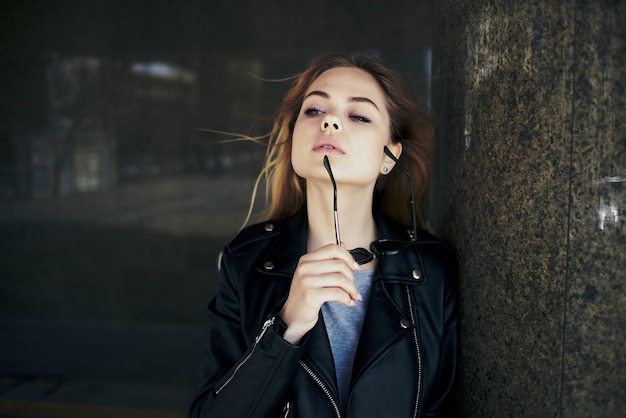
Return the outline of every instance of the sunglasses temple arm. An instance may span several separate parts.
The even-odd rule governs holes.
[[[336,210],[335,209],[334,214],[335,231],[336,239],[336,244],[339,245],[341,244],[340,232],[339,230],[338,215],[338,211]]]
[[[341,242],[340,235],[338,218],[337,197],[337,189],[336,184],[330,165],[329,160],[327,155],[325,155],[323,161],[324,166],[328,173],[332,183],[334,195],[333,196],[334,223],[335,228],[336,244],[340,245]]]
[[[411,175],[409,171],[403,163],[399,161],[386,145],[384,147],[384,151],[386,155],[390,157],[393,161],[401,167],[407,177],[409,185],[411,198],[410,205],[411,203],[412,227],[412,234],[411,241],[415,240],[417,236],[417,227],[415,205],[414,189],[412,180]]]

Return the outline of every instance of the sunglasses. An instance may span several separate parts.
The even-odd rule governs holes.
[[[386,255],[394,255],[408,248],[416,239],[417,234],[416,221],[414,192],[412,179],[409,171],[393,154],[385,145],[384,150],[385,154],[391,158],[397,165],[401,167],[407,177],[409,184],[411,199],[412,228],[410,238],[410,240],[382,239],[377,240],[371,243],[370,250],[360,247],[348,251],[359,265],[367,264],[373,260]],[[333,188],[333,199],[334,221],[336,242],[339,246],[341,242],[338,218],[337,199],[337,188],[328,157],[325,155],[323,161],[324,166],[328,172]]]

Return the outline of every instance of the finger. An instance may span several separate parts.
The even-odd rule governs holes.
[[[352,280],[354,280],[354,272],[343,260],[337,259],[321,259],[323,260],[307,261],[301,260],[301,262],[298,266],[296,274],[305,275],[321,275],[335,273],[340,273]]]
[[[306,262],[327,259],[338,259],[342,260],[354,271],[359,271],[360,267],[349,252],[344,248],[335,244],[328,244],[304,255],[301,259]]]
[[[317,293],[317,297],[319,298],[318,302],[322,302],[318,305],[321,306],[325,302],[336,302],[341,303],[348,307],[352,307],[356,305],[356,299],[354,299],[347,293],[343,289],[334,287],[329,287],[320,289]]]
[[[313,290],[332,288],[338,289],[345,293],[351,300],[362,300],[362,297],[355,284],[352,276],[348,277],[346,275],[336,272],[319,275],[308,275],[302,278],[302,282],[305,288]]]

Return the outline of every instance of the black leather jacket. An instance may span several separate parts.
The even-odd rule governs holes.
[[[222,255],[219,286],[216,297],[209,305],[207,342],[202,355],[198,392],[190,408],[190,417],[295,417],[334,418],[346,416],[339,408],[333,359],[322,316],[299,346],[292,346],[281,337],[285,326],[277,315],[288,294],[291,279],[300,257],[306,252],[307,218],[303,210],[291,218],[254,225],[245,229],[226,246]],[[456,261],[447,247],[425,231],[419,231],[416,245],[395,255],[384,256],[379,259],[354,364],[347,411],[348,417],[449,417],[456,363]],[[381,238],[407,239],[407,229],[379,214],[376,218]]]

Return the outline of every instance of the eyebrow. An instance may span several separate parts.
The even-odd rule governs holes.
[[[350,102],[363,102],[372,104],[379,112],[380,110],[376,104],[370,99],[366,97],[360,97],[356,96],[358,97],[351,97],[347,100]],[[305,96],[305,99],[313,95],[319,96],[328,99],[330,98],[329,94],[325,92],[317,90],[313,91],[312,91]]]

